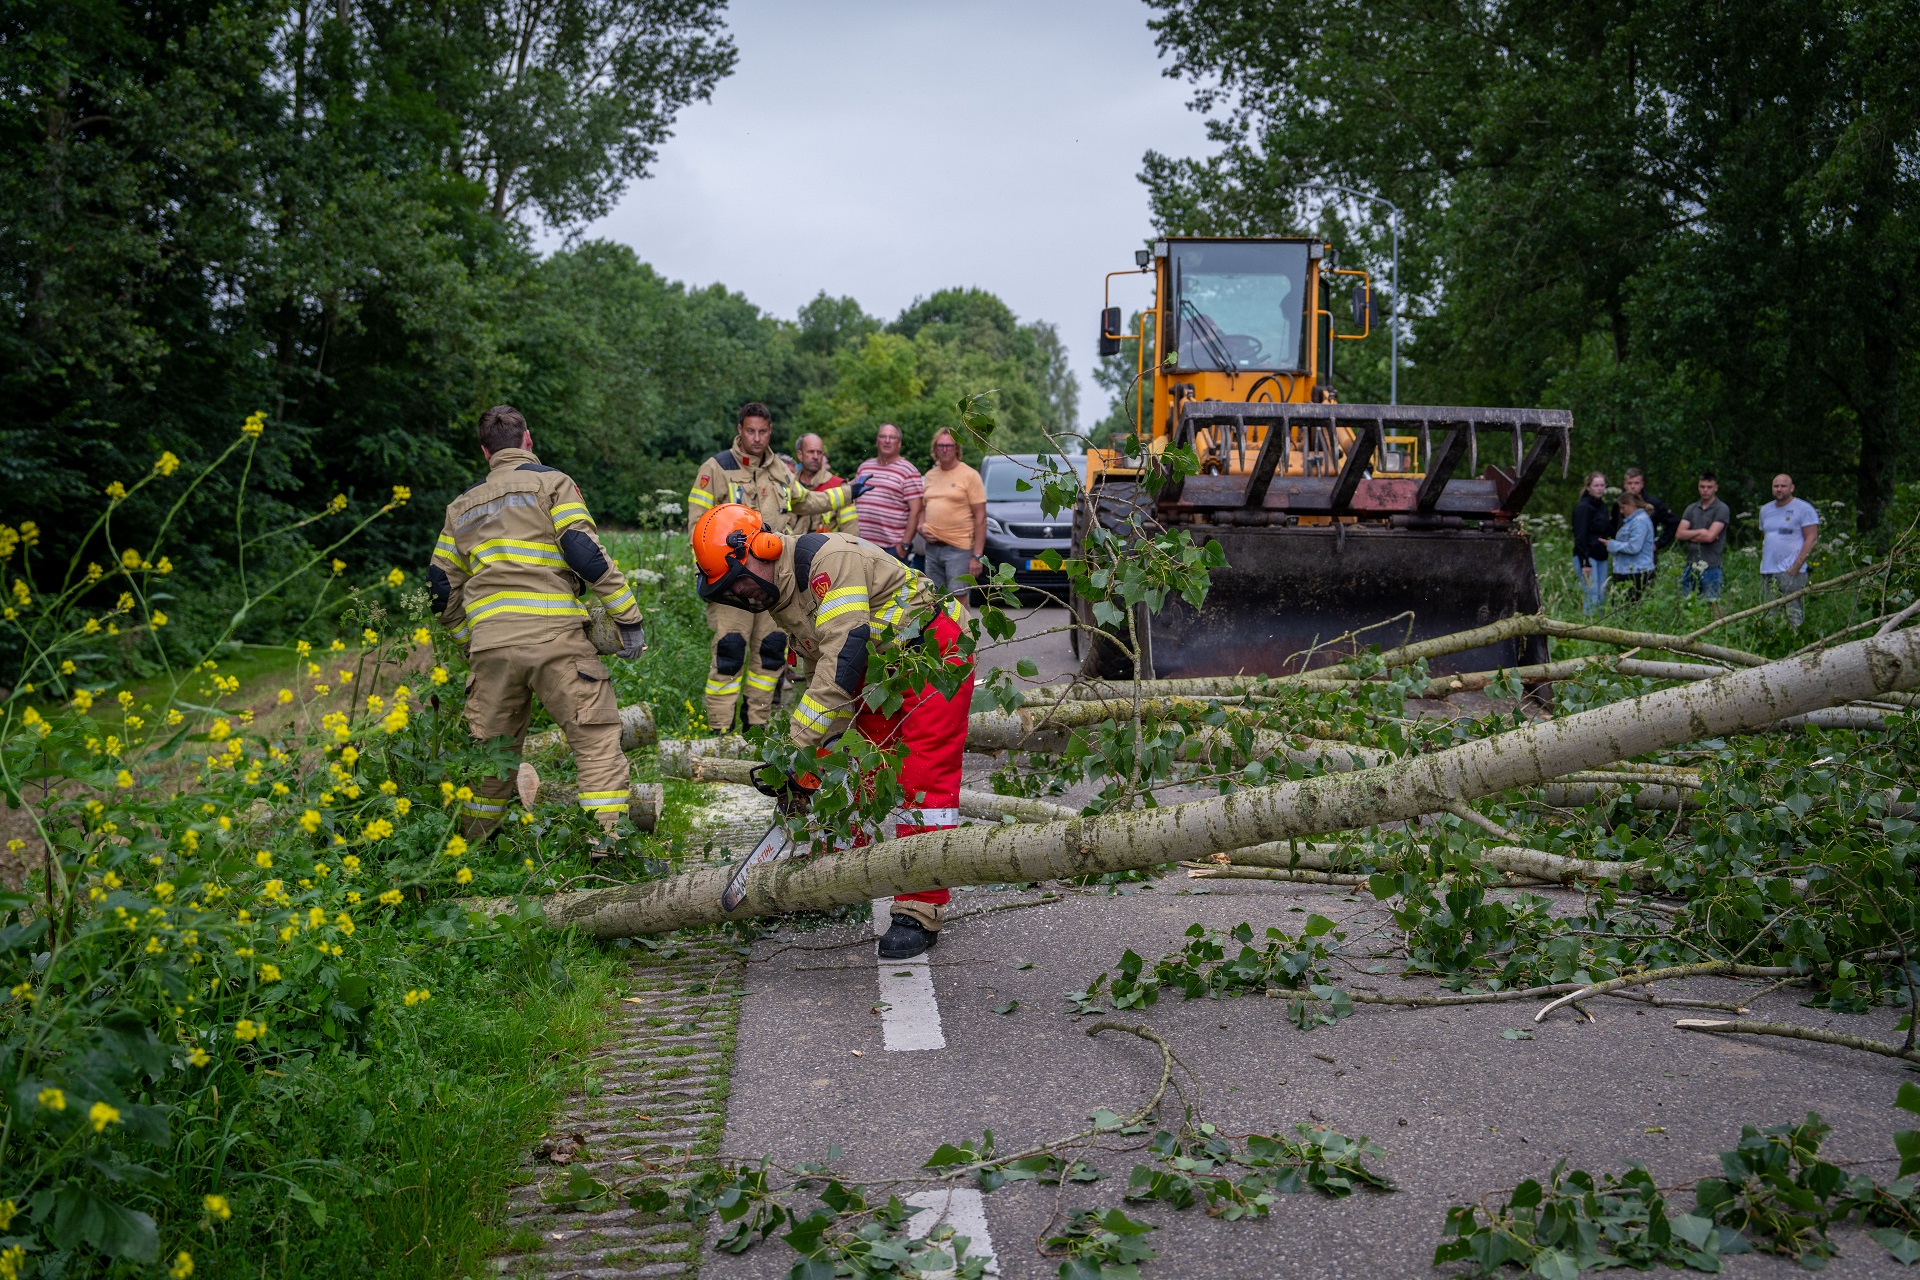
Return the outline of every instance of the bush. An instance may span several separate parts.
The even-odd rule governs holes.
[[[27,806],[46,851],[24,889],[0,895],[0,1276],[126,1273],[428,1274],[476,1270],[501,1233],[483,1217],[569,1080],[564,1053],[589,1041],[614,970],[611,957],[537,925],[537,912],[480,915],[452,900],[477,888],[518,889],[573,844],[575,816],[549,822],[516,810],[514,834],[481,858],[455,832],[464,779],[511,764],[511,753],[467,739],[455,663],[418,660],[427,629],[363,630],[354,643],[298,644],[292,676],[264,711],[241,705],[239,682],[206,658],[149,697],[79,683],[74,657],[108,626],[149,637],[167,622],[151,588],[166,566],[157,547],[115,555],[127,591],[104,615],[80,607],[102,576],[79,571],[42,593],[24,555],[6,616],[24,655],[0,720],[0,788],[11,807]],[[324,573],[331,547],[310,557],[302,571]],[[32,536],[6,529],[0,543],[9,553]],[[164,461],[142,485],[171,475]]]

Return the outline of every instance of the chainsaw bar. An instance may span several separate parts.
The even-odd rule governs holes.
[[[724,912],[732,913],[738,907],[745,895],[748,876],[757,867],[781,861],[793,856],[799,851],[799,847],[782,823],[776,820],[759,841],[753,850],[735,869],[721,896],[721,904]]]

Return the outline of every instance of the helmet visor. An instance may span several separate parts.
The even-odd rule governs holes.
[[[697,590],[703,601],[737,608],[756,613],[768,611],[776,599],[773,586],[750,571],[745,563],[739,560],[731,560],[721,578],[716,582],[700,581]]]

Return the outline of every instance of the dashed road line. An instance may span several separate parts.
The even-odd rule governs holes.
[[[987,1260],[986,1275],[1000,1275],[1000,1270],[988,1229],[983,1194],[974,1188],[944,1188],[916,1193],[903,1198],[905,1204],[931,1211],[914,1215],[908,1222],[907,1234],[911,1238],[923,1238],[942,1223],[951,1225],[956,1235],[968,1238],[967,1257],[984,1256]]]
[[[945,1049],[946,1045],[927,953],[907,960],[877,959],[884,1049],[892,1051],[917,1051]],[[884,935],[890,924],[892,900],[887,898],[873,899],[873,926],[876,937]]]

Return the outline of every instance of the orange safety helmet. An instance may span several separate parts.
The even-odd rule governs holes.
[[[773,586],[747,568],[748,554],[769,561],[777,559],[784,550],[784,538],[766,531],[763,517],[756,510],[734,502],[715,505],[695,522],[691,537],[700,576],[697,591],[703,600],[761,612],[771,606]],[[752,596],[742,596],[735,591],[744,578],[759,586]]]

